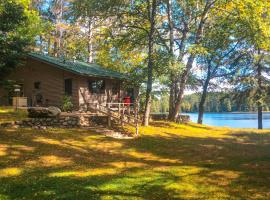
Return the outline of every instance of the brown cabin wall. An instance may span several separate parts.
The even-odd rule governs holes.
[[[7,77],[6,79],[15,80],[23,84],[23,92],[24,96],[28,98],[28,102],[33,106],[36,106],[35,101],[35,97],[37,93],[42,94],[43,98],[43,106],[55,106],[62,107],[62,100],[64,96],[64,80],[68,78],[72,78],[72,101],[76,109],[83,105],[87,103],[96,103],[117,102],[121,102],[124,96],[124,91],[121,87],[121,81],[112,79],[105,79],[105,92],[102,94],[93,94],[89,91],[88,86],[88,81],[93,80],[102,79],[100,78],[88,77],[75,74],[58,68],[47,63],[36,60],[31,58],[27,58],[25,65],[17,68],[14,72]],[[112,90],[113,85],[118,83],[120,86],[119,91],[113,95]],[[36,90],[34,87],[34,82],[41,82],[40,90]],[[0,96],[3,96],[4,90],[0,88]],[[48,104],[44,104],[46,99],[48,99]],[[0,103],[4,102],[2,99]]]
[[[24,96],[28,98],[28,102],[35,106],[35,95],[39,93],[43,95],[43,104],[45,104],[45,100],[48,99],[48,105],[51,105],[61,107],[64,94],[64,79],[68,78],[72,78],[73,82],[72,101],[76,108],[79,104],[78,99],[78,84],[80,76],[57,68],[49,64],[45,63],[29,58],[28,58],[25,66],[18,67],[7,79],[19,81],[23,84],[23,92]],[[42,82],[39,90],[34,88],[34,82]]]
[[[103,78],[86,77],[84,77],[79,80],[79,105],[82,106],[88,103],[96,103],[103,104],[107,102],[121,102],[124,93],[120,86],[121,86],[121,82],[118,80],[110,79],[102,79],[104,80],[105,80],[105,89],[104,93],[98,94],[94,94],[89,91],[88,84],[89,80],[103,80],[101,79]],[[112,94],[112,89],[114,84],[119,84],[119,88],[117,93],[116,94]]]

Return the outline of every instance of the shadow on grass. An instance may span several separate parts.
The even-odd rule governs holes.
[[[218,127],[214,127],[205,125],[202,125],[190,122],[185,124],[179,124],[173,123],[169,121],[153,121],[149,124],[154,127],[166,128],[170,128],[179,129],[179,128],[184,129],[193,128],[207,130],[215,130],[219,129]]]
[[[208,130],[213,130],[218,129],[218,127],[214,127],[206,125],[202,125],[190,122],[190,123],[187,124],[187,126],[194,128],[196,128]]]
[[[186,136],[167,133],[167,136],[151,135],[144,135],[133,140],[117,140],[83,130],[63,130],[59,129],[44,131],[35,131],[28,129],[8,130],[0,130],[0,199],[116,199],[212,199],[218,196],[222,199],[247,199],[252,195],[265,200],[269,197],[270,171],[270,134],[259,135],[255,133],[232,132],[226,137],[215,138],[207,137],[203,138]]]
[[[153,121],[149,123],[151,124],[150,125],[155,127],[168,128],[176,128],[177,127],[176,124],[172,123],[171,123],[168,121]]]
[[[14,111],[14,108],[10,107],[4,108],[5,107],[0,107],[0,123],[12,122],[18,120],[26,119],[27,117],[27,111],[23,110],[20,110]]]

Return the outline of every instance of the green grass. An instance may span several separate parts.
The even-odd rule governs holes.
[[[0,129],[0,199],[98,199],[208,199],[270,199],[270,130],[261,131],[244,129],[235,129],[200,126],[195,124],[181,125],[164,122],[155,122],[149,127],[141,128],[140,137],[130,140],[118,140],[106,137],[89,130],[71,129],[50,129],[46,130],[16,129]]]
[[[11,122],[18,120],[21,120],[27,118],[27,111],[25,110],[18,109],[17,112],[16,110],[15,112],[13,107],[0,107],[0,123],[4,123]]]

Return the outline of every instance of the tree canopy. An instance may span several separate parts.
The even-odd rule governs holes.
[[[35,35],[36,37],[38,30],[39,16],[35,10],[29,10],[30,1],[24,0],[1,0],[0,3],[0,65],[0,78],[7,74],[11,70],[20,62],[20,59],[28,49],[29,45],[33,44]]]
[[[198,108],[199,114],[198,123],[203,123],[203,114],[206,109],[208,91],[215,92],[220,91],[234,95],[239,99],[248,99],[257,106],[259,121],[269,99],[270,53],[270,2],[263,0],[153,0],[55,0],[9,0],[1,1],[0,8],[1,28],[0,42],[1,46],[0,73],[4,74],[15,66],[20,56],[28,47],[45,54],[90,62],[95,62],[109,68],[129,74],[131,80],[129,84],[141,87],[144,122],[147,126],[152,104],[156,111],[159,105],[169,113],[169,120],[175,121],[181,110],[186,103],[184,96],[186,89],[201,91]],[[159,85],[158,91],[162,89],[163,94],[156,94],[154,85]],[[162,98],[168,103],[160,105],[156,102]],[[233,107],[234,102],[228,101],[226,106]],[[34,38],[36,39],[34,45],[30,45]]]

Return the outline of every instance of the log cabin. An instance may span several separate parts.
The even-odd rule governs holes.
[[[110,102],[120,103],[126,95],[134,97],[134,88],[124,89],[123,84],[127,78],[124,74],[104,68],[95,63],[86,63],[78,61],[70,61],[36,53],[29,53],[26,58],[23,65],[16,68],[6,79],[15,81],[20,87],[20,92],[19,96],[27,98],[27,106],[56,106],[61,108],[64,96],[66,95],[71,97],[75,109],[80,109],[90,103],[95,103],[104,104]],[[13,95],[3,88],[0,87],[0,105],[6,105],[11,104],[10,97]]]

